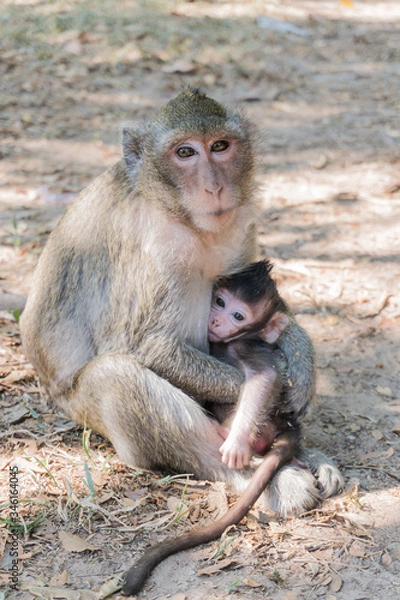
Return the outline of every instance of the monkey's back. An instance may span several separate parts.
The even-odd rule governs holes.
[[[146,228],[138,226],[138,222],[143,216],[143,210],[139,198],[133,193],[122,160],[93,181],[68,209],[46,244],[36,269],[26,307],[21,319],[21,329],[25,349],[45,385],[64,388],[72,385],[74,374],[99,352],[106,351],[128,350],[129,340],[122,330],[129,324],[134,324],[138,290],[146,288],[145,281],[155,267],[148,258],[142,262],[141,272],[133,269],[128,257],[139,257],[143,246],[140,232]],[[119,303],[119,298],[124,298],[124,303]],[[121,314],[123,310],[126,314],[124,319]]]

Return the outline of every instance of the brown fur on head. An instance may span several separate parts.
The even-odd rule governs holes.
[[[191,214],[194,201],[198,204],[197,212],[215,213],[229,208],[247,205],[255,190],[254,177],[255,160],[253,137],[253,127],[241,112],[226,108],[197,89],[185,88],[178,96],[159,109],[143,128],[126,126],[123,131],[123,142],[124,156],[135,191],[144,193],[150,188],[153,195],[171,211],[184,222],[203,229],[206,221],[193,219]],[[186,145],[188,141],[199,145],[196,149],[212,150],[212,146],[216,141],[225,142],[229,145],[227,160],[223,161],[224,153],[209,152],[207,161],[177,161],[176,152],[182,144]],[[227,200],[221,205],[209,203],[210,195],[206,190],[214,193],[221,188],[221,198]],[[205,152],[199,154],[199,159],[206,158]],[[217,222],[213,221],[213,230],[218,229]]]
[[[265,301],[266,312],[263,317],[263,321],[267,322],[275,312],[287,312],[287,307],[278,292],[275,282],[270,274],[273,266],[267,258],[262,260],[249,264],[240,271],[228,276],[220,277],[215,284],[215,289],[226,289],[248,305],[255,305],[261,301]]]

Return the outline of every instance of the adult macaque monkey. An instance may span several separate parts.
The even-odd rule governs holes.
[[[164,106],[144,126],[123,130],[123,159],[88,186],[68,210],[42,252],[21,324],[25,349],[53,400],[69,417],[107,436],[124,462],[143,468],[166,468],[212,480],[225,480],[240,490],[246,487],[253,471],[249,469],[231,469],[221,461],[219,425],[204,412],[204,402],[236,403],[243,377],[238,370],[208,355],[208,314],[214,279],[222,275],[236,271],[254,259],[256,208],[254,189],[254,156],[252,127],[240,113],[227,109],[198,90],[187,89]],[[304,477],[303,470],[293,468],[272,485],[272,506],[284,513],[293,507],[299,512],[317,503],[315,480]],[[297,379],[294,388],[313,388],[313,373],[295,370],[298,326],[291,321],[280,337],[280,346],[288,361],[289,379]],[[336,492],[341,475],[324,460],[317,459],[318,478],[323,482],[323,496]],[[306,411],[305,394],[292,394],[290,401],[296,413]]]

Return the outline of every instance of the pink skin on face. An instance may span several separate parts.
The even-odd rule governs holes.
[[[208,337],[210,342],[222,342],[226,343],[234,339],[241,330],[250,326],[259,320],[266,307],[262,305],[249,305],[239,299],[226,289],[218,289],[214,291],[209,318]]]
[[[234,180],[238,157],[238,141],[229,136],[225,139],[208,136],[204,137],[184,139],[171,148],[171,159],[176,167],[178,182],[186,192],[183,196],[183,207],[190,199],[190,206],[187,206],[194,224],[201,229],[211,232],[216,233],[237,217],[237,211],[239,207],[239,199],[231,184]]]

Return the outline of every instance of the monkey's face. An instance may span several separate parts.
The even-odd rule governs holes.
[[[229,291],[223,288],[214,290],[209,318],[208,338],[210,342],[222,342],[226,343],[240,336],[242,332],[246,332],[250,328],[260,321],[265,311],[265,306],[263,303],[247,304]]]
[[[179,192],[181,206],[186,218],[198,229],[209,232],[217,233],[230,225],[238,217],[238,209],[247,199],[243,189],[249,187],[242,182],[250,175],[244,173],[246,161],[242,159],[243,149],[239,140],[233,138],[232,134],[223,136],[192,137],[181,140],[171,145],[168,154],[167,166],[169,183]]]

